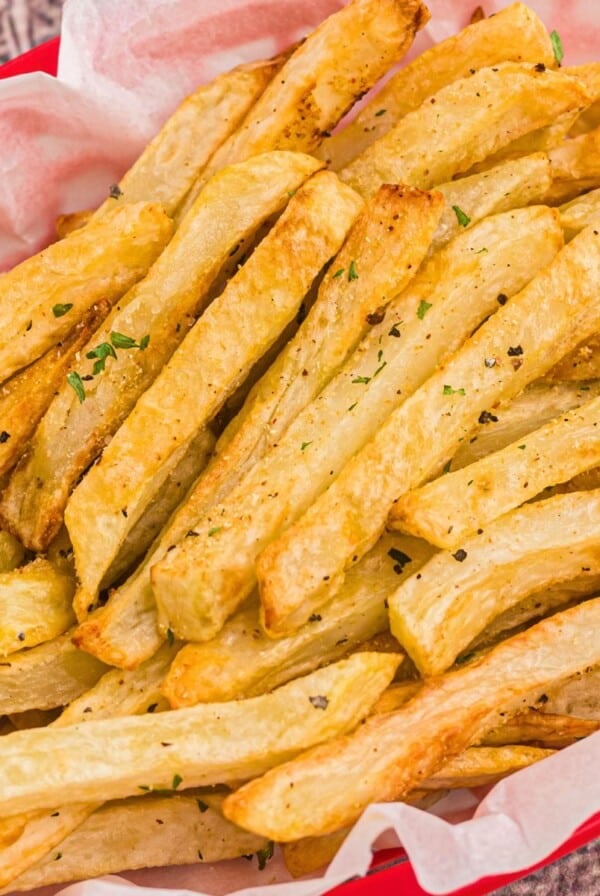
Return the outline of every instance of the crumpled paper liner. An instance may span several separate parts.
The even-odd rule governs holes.
[[[56,215],[98,204],[183,97],[198,84],[241,62],[272,55],[307,33],[327,15],[344,5],[340,0],[98,0],[69,0],[65,7],[58,80],[37,73],[0,82],[0,270],[6,269],[52,240]],[[219,896],[234,893],[238,896],[316,896],[369,868],[373,844],[402,843],[410,857],[420,884],[432,893],[446,893],[488,875],[514,872],[537,863],[565,841],[576,828],[600,809],[600,737],[600,733],[497,784],[480,803],[464,792],[455,794],[427,813],[402,804],[372,805],[363,815],[323,878],[291,882],[278,856],[261,872],[243,860],[202,866],[142,871],[65,888],[46,888],[45,893],[65,892],[72,896],[139,896],[147,885],[152,896],[179,896],[185,890]],[[600,13],[586,0],[531,0],[530,5],[563,37],[567,63],[589,62],[600,49]],[[418,38],[410,56],[467,24],[476,0],[428,0],[433,19]],[[482,0],[487,15],[507,5],[499,0]]]

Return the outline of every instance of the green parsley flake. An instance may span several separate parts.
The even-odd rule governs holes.
[[[357,269],[355,260],[352,260],[349,267],[348,276],[348,281],[350,282],[354,280],[358,279],[359,275]]]
[[[387,110],[384,108],[382,108],[375,113],[375,117],[379,117],[385,114]]]
[[[526,448],[526,444],[521,444],[523,445],[516,446],[521,450],[525,450]]]
[[[451,472],[451,465],[452,461],[451,459],[447,461],[442,470],[442,474],[447,474]]]
[[[218,533],[221,529],[223,527],[214,527],[208,530],[208,537],[212,537]]]
[[[354,402],[352,405],[347,408],[348,413],[349,412],[351,411],[356,407],[357,403],[358,402]]]
[[[166,633],[166,637],[169,645],[172,647],[175,641],[175,637],[174,633],[171,628],[168,628]]]
[[[458,205],[453,205],[452,208],[455,213],[459,226],[466,227],[471,223],[471,219]]]
[[[353,384],[367,384],[371,381],[371,377],[361,376],[356,376],[352,381]]]
[[[52,311],[55,318],[59,318],[63,316],[69,312],[73,307],[73,303],[60,304],[62,303],[58,303],[53,306]]]
[[[550,38],[555,58],[558,65],[560,66],[564,56],[564,50],[561,38],[557,31],[553,30],[550,35]]]
[[[301,451],[303,451],[309,446],[312,444],[312,441],[307,441],[309,442],[303,442],[301,445]]]
[[[270,840],[266,847],[262,849],[257,851],[256,855],[258,864],[258,870],[261,871],[265,868],[269,860],[273,857],[274,851],[274,842]]]
[[[67,375],[67,382],[74,390],[78,398],[80,403],[84,402],[86,397],[84,384],[78,372],[72,372]]]
[[[173,778],[172,785],[172,790],[177,790],[181,783],[182,783],[183,779],[179,774],[175,774]]]
[[[423,320],[425,316],[432,306],[432,304],[425,301],[426,300],[421,300],[416,313],[418,318],[421,320]]]
[[[446,384],[443,387],[443,395],[452,395],[457,394],[463,396],[467,395],[464,388],[455,389],[451,386]]]
[[[93,373],[94,377],[105,369],[106,360],[109,356],[117,360],[117,355],[112,345],[108,341],[100,344],[95,348],[87,353],[86,354],[86,359],[97,359],[94,365]]]

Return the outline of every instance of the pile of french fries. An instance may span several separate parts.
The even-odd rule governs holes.
[[[331,135],[345,113],[401,59],[430,15],[420,0],[353,0],[288,54],[228,71],[187,98],[98,209],[60,217],[56,243],[0,277],[0,731],[0,891],[9,892],[121,870],[255,855],[262,868],[280,843],[291,873],[302,874],[327,863],[363,810],[374,801],[405,801],[425,808],[451,789],[489,784],[600,729],[600,63],[564,69],[561,43],[522,2],[474,22],[395,73],[347,126]]]

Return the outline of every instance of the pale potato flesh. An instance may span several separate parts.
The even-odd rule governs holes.
[[[356,119],[339,132],[324,140],[316,155],[338,171],[392,128],[403,116],[417,108],[428,98],[445,86],[472,73],[477,69],[506,61],[540,63],[552,68],[556,63],[546,28],[535,12],[524,4],[517,1],[491,17],[469,26],[452,36],[427,49],[393,76],[359,113]]]
[[[551,169],[553,182],[544,200],[551,204],[559,204],[572,199],[581,193],[592,188],[597,188],[600,184],[600,126],[590,132],[566,141],[561,145],[550,152]]]
[[[18,569],[0,574],[0,656],[5,657],[23,649],[30,648],[63,634],[73,623],[72,601],[75,585],[73,578],[55,569],[51,563],[40,558]]]
[[[444,365],[391,415],[372,440],[347,465],[330,487],[291,528],[265,550],[259,559],[261,599],[269,614],[267,624],[280,629],[302,623],[339,586],[344,570],[378,539],[394,501],[429,477],[471,434],[484,410],[492,411],[497,403],[515,396],[530,382],[542,375],[568,350],[600,326],[600,308],[595,300],[600,283],[600,234],[589,227],[561,250],[552,263],[486,321]],[[486,367],[485,359],[499,359],[499,363]]]
[[[532,743],[550,749],[563,748],[597,731],[600,727],[600,720],[583,718],[546,711],[548,700],[547,695],[543,695],[537,707],[518,714],[499,727],[487,733],[482,743],[489,746]]]
[[[420,107],[404,116],[390,131],[370,146],[340,172],[341,177],[363,195],[369,196],[384,182],[402,182],[424,189],[449,181],[520,137],[545,126],[563,113],[585,109],[590,100],[583,86],[574,78],[545,68],[541,71],[533,65],[507,62],[480,70],[474,74],[443,87]],[[431,151],[432,144],[438,148],[434,155]]]

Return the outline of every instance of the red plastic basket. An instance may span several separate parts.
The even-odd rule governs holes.
[[[398,896],[429,896],[418,883],[411,865],[402,849],[380,851],[375,855],[372,867],[367,876],[349,881],[331,891],[329,896]],[[565,843],[540,863],[515,873],[486,878],[454,892],[450,896],[484,896],[507,884],[520,879],[599,837],[600,833],[600,812],[575,831]],[[60,39],[56,38],[30,51],[0,67],[0,79],[33,72],[43,72],[56,75]]]

